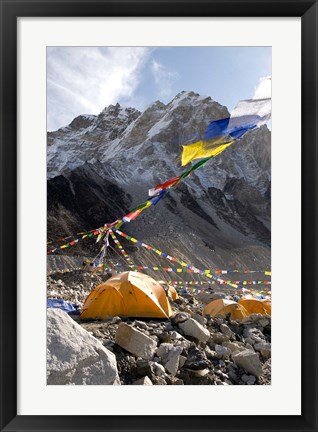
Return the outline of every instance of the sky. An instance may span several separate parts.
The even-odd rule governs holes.
[[[98,114],[107,106],[118,102],[123,106],[131,106],[142,111],[154,101],[158,100],[167,104],[175,95],[184,90],[191,91],[208,96],[226,107],[231,111],[239,100],[253,98],[259,79],[271,75],[271,47],[100,47],[47,47],[47,130],[52,131],[69,124],[79,114]]]

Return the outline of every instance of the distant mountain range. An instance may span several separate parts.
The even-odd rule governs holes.
[[[48,134],[47,160],[48,172],[48,238],[53,239],[87,229],[99,227],[124,215],[132,207],[146,200],[149,188],[178,175],[186,169],[180,163],[183,144],[191,141],[195,134],[203,134],[210,121],[230,116],[227,108],[208,97],[191,92],[181,92],[167,105],[157,100],[143,112],[117,104],[108,106],[98,115],[80,115],[67,126]],[[201,268],[250,268],[262,270],[270,268],[271,218],[271,133],[265,125],[249,132],[218,156],[214,158],[171,191],[157,206],[148,208],[135,221],[123,225],[122,230],[136,238]],[[133,260],[140,265],[153,265],[172,266],[154,254],[123,241]],[[63,251],[67,254],[81,254],[94,251],[94,244],[84,242]]]

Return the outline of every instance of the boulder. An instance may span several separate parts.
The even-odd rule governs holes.
[[[145,359],[151,359],[156,351],[157,345],[156,341],[150,337],[144,334],[135,328],[125,323],[120,323],[117,330],[115,338],[115,343],[136,356]]]
[[[232,353],[232,358],[235,363],[236,364],[240,367],[244,369],[245,371],[258,377],[264,374],[260,361],[259,356],[259,354],[249,350],[244,350],[244,351]]]
[[[204,328],[200,323],[195,320],[191,318],[186,321],[178,324],[179,328],[183,331],[185,335],[190,336],[200,341],[201,342],[206,342],[208,341],[210,337],[210,333],[208,329]]]
[[[120,383],[115,355],[106,348],[94,337],[73,320],[67,313],[59,309],[52,308],[47,310],[47,385],[65,385],[69,384],[74,385],[115,385]]]

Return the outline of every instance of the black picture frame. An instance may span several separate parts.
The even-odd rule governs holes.
[[[0,397],[1,431],[178,431],[259,431],[317,431],[317,346],[318,342],[317,333],[317,180],[317,34],[318,1],[306,0],[223,0],[138,1],[104,0],[62,1],[0,0],[1,24],[1,93],[0,200],[1,222],[0,226],[1,328],[1,372]],[[17,415],[17,278],[16,270],[17,252],[17,34],[17,17],[59,17],[119,16],[140,17],[160,16],[165,17],[208,17],[301,17],[301,38],[302,143],[301,156],[302,182],[301,186],[302,200],[301,253],[302,277],[302,355],[301,385],[302,415],[286,416],[160,416],[29,416]]]

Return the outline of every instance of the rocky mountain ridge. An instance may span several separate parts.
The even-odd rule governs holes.
[[[192,92],[180,92],[168,105],[157,101],[152,104],[142,113],[135,109],[122,107],[118,104],[107,107],[97,116],[87,115],[78,116],[67,127],[48,133],[48,235],[51,239],[84,229],[95,228],[123,216],[132,207],[146,200],[148,189],[183,172],[185,168],[180,166],[182,145],[200,138],[211,121],[229,116],[228,109],[209,98]],[[172,191],[156,206],[147,209],[137,220],[123,226],[124,231],[171,254],[199,266],[239,266],[270,267],[271,133],[265,125],[249,132],[220,155],[213,159],[203,168],[198,170]],[[144,265],[158,261],[159,257],[148,258],[147,252],[139,248],[132,258]]]

